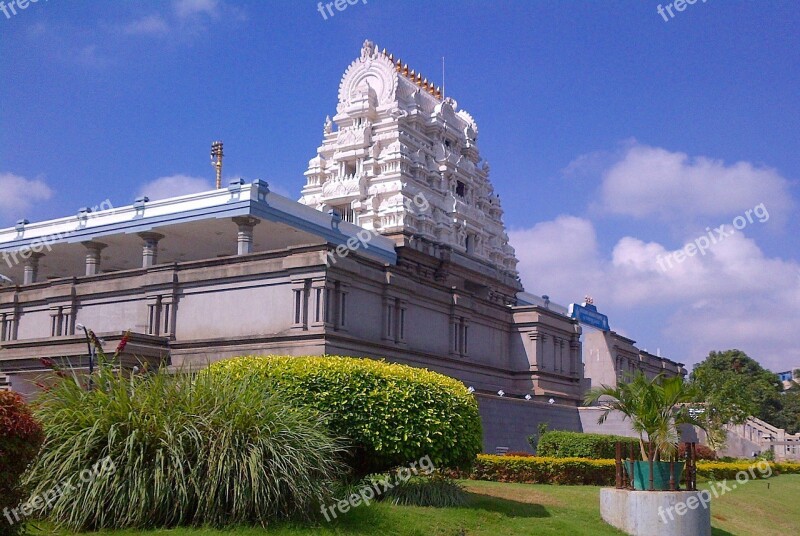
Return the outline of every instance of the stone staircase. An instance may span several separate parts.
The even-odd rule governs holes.
[[[0,391],[10,391],[11,389],[11,385],[9,376],[5,374],[0,373]]]
[[[770,450],[774,451],[775,461],[800,461],[800,434],[789,434],[785,431],[755,417],[750,417],[746,422],[740,425],[731,425],[727,426],[728,434],[727,446],[723,453],[725,455],[749,457],[754,452],[758,453]]]

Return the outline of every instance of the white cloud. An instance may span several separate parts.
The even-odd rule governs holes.
[[[664,334],[673,339],[685,341],[692,356],[705,357],[710,349],[718,350],[736,348],[744,351],[774,372],[779,372],[797,367],[800,362],[800,351],[797,347],[796,336],[796,327],[800,321],[796,303],[770,295],[762,298],[752,297],[748,300],[730,299],[721,299],[699,303],[676,311],[667,321]]]
[[[47,34],[49,30],[48,26],[45,22],[41,21],[37,21],[36,23],[32,24],[26,26],[26,32],[28,37],[35,39]]]
[[[4,218],[21,218],[25,216],[24,211],[28,210],[36,203],[51,199],[54,192],[42,179],[30,179],[7,172],[0,172],[0,208],[0,215]]]
[[[131,35],[157,35],[169,33],[169,26],[165,20],[159,15],[149,15],[131,22],[124,27],[124,33]]]
[[[146,196],[152,200],[163,199],[196,193],[213,189],[211,182],[205,179],[179,174],[175,175],[167,176],[156,179],[143,185],[138,194],[140,196]]]
[[[633,138],[622,142],[619,149],[615,151],[596,151],[584,154],[577,157],[561,170],[562,176],[567,179],[595,179],[603,174],[604,171],[608,169],[622,158],[622,151],[637,144]]]
[[[800,363],[800,353],[795,338],[796,328],[800,323],[800,262],[767,257],[754,240],[739,232],[712,246],[704,255],[696,255],[665,269],[657,261],[671,252],[661,244],[627,236],[620,239],[608,254],[599,251],[595,228],[589,220],[568,216],[562,216],[553,221],[543,222],[530,229],[509,231],[511,242],[518,252],[521,277],[527,291],[537,294],[548,293],[556,302],[565,303],[577,300],[587,292],[595,297],[604,312],[610,315],[614,327],[636,322],[641,316],[655,316],[664,319],[661,341],[643,341],[655,345],[670,344],[686,353],[673,358],[691,363],[703,358],[711,350],[740,348],[773,370],[790,368]]]
[[[244,9],[226,3],[221,0],[173,0],[171,4],[172,9],[166,12],[162,11],[133,20],[121,27],[122,32],[128,35],[139,36],[167,36],[180,42],[191,42],[207,34],[209,23],[213,20],[223,19],[227,22],[240,22],[247,19]]]
[[[81,47],[79,50],[73,52],[71,56],[74,61],[84,66],[92,68],[101,68],[107,66],[110,62],[98,48],[97,44],[92,44]]]
[[[787,216],[793,205],[788,189],[789,183],[777,170],[741,161],[727,166],[723,161],[700,156],[693,157],[681,152],[671,152],[665,149],[639,144],[634,141],[628,144],[618,161],[606,169],[602,177],[599,208],[608,213],[644,219],[654,217],[662,221],[673,222],[702,217],[723,217],[740,213],[763,202],[781,221]],[[586,162],[596,162],[599,158],[593,153],[578,158],[566,167],[567,171],[584,168]]]
[[[520,263],[518,267],[523,283],[528,291],[537,294],[548,294],[556,301],[567,303],[583,296],[594,288],[602,275],[602,269],[596,264],[599,257],[596,234],[592,223],[588,220],[572,216],[559,216],[556,220],[542,222],[529,229],[513,229],[509,231],[510,242],[514,247]]]
[[[202,14],[213,16],[217,15],[221,3],[217,0],[175,0],[173,7],[175,13],[179,18],[183,19]]]

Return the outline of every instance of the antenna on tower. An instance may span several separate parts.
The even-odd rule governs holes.
[[[443,55],[442,60],[442,89],[441,93],[442,99],[443,101],[445,97],[445,58]]]
[[[211,165],[216,169],[216,189],[221,189],[222,183],[222,160],[224,155],[223,152],[223,141],[214,141],[211,147],[211,151],[210,155],[211,159]]]

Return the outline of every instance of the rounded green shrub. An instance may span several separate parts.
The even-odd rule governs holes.
[[[472,463],[482,447],[481,424],[476,400],[459,381],[428,370],[376,360],[333,356],[286,357],[282,356],[248,356],[218,362],[211,366],[213,376],[228,375],[237,378],[261,378],[274,392],[298,405],[321,412],[333,433],[348,438],[357,450],[353,465],[359,473],[378,472],[410,463],[428,455],[436,468],[463,467]]]
[[[20,395],[14,392],[0,391],[0,509],[5,515],[0,516],[0,534],[11,536],[22,532],[24,525],[21,518],[17,520],[18,507],[26,496],[25,488],[20,481],[22,474],[34,459],[44,438],[42,427],[36,420]]]
[[[95,378],[93,390],[88,391],[72,378],[63,380],[41,396],[36,405],[36,414],[44,424],[46,436],[41,455],[28,475],[34,493],[45,497],[55,489],[60,490],[41,514],[61,526],[75,530],[168,527],[184,525],[221,527],[240,524],[265,526],[279,519],[307,518],[319,511],[320,501],[330,501],[329,489],[346,468],[339,460],[344,450],[312,412],[280,402],[258,381],[164,372],[126,377],[103,366]]]

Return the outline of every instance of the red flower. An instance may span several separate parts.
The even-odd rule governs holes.
[[[40,361],[45,367],[53,369],[56,368],[55,362],[52,359],[48,358],[41,358]]]
[[[119,355],[122,351],[123,352],[126,346],[130,336],[130,331],[127,331],[122,338],[119,343],[115,351],[115,355]]]

